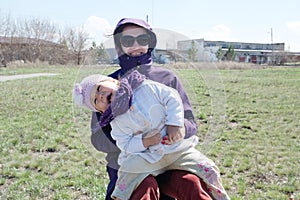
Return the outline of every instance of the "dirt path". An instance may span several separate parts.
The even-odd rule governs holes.
[[[60,74],[50,73],[35,73],[33,74],[26,74],[14,75],[6,76],[0,75],[0,82],[2,82],[12,80],[21,79],[30,78],[44,76],[53,76],[58,75]]]

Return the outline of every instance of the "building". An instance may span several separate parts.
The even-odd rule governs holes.
[[[192,48],[193,41],[198,53],[197,61],[213,61],[218,52],[222,54],[223,59],[230,47],[233,48],[235,54],[234,57],[234,61],[241,62],[246,62],[251,63],[262,64],[281,63],[282,59],[285,54],[284,47],[284,43],[275,43],[271,44],[255,43],[232,42],[220,41],[207,41],[203,39],[197,39],[193,40],[178,41],[178,48],[183,52],[188,53],[188,50]]]
[[[263,64],[280,63],[282,59],[280,59],[285,52],[284,50],[285,44],[283,43],[274,43],[270,44],[258,43],[250,43],[236,42],[214,41],[204,41],[204,47],[219,47],[219,49],[221,49],[224,54],[228,51],[229,47],[233,47],[235,54],[235,61],[240,62],[249,62],[259,64]]]

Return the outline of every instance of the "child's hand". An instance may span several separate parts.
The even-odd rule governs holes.
[[[156,134],[149,137],[145,137],[142,139],[144,147],[147,148],[149,147],[160,143],[162,139],[160,138],[162,137],[160,132],[157,132]]]
[[[181,130],[179,126],[177,126],[167,125],[167,135],[163,138],[162,143],[162,144],[166,144],[169,145],[175,143],[180,140],[184,138],[184,134],[182,130]]]

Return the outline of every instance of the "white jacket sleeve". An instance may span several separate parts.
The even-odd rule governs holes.
[[[143,144],[142,139],[142,134],[138,134],[134,135],[129,127],[126,127],[126,123],[125,125],[124,122],[118,120],[118,118],[115,118],[111,123],[112,129],[111,134],[113,139],[116,140],[116,144],[120,150],[124,152],[125,153],[136,153],[144,151],[146,149]]]
[[[184,125],[184,111],[182,101],[178,93],[175,89],[172,88],[156,82],[151,84],[152,90],[153,88],[154,95],[156,95],[158,99],[166,108],[166,114],[167,112],[166,121],[166,125],[171,125],[183,127]]]

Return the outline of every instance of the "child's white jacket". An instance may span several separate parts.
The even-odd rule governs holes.
[[[123,114],[118,116],[111,122],[112,130],[111,135],[116,141],[117,146],[121,149],[118,162],[121,166],[125,159],[132,154],[139,155],[151,163],[154,163],[158,161],[166,154],[172,153],[193,147],[198,143],[198,136],[193,136],[187,139],[184,139],[172,145],[168,145],[158,144],[147,149],[143,146],[142,137],[150,136],[160,131],[162,135],[162,137],[166,135],[166,125],[180,126],[182,131],[184,131],[184,112],[181,98],[176,90],[160,83],[149,80],[145,80],[139,87],[134,90],[132,104],[131,108]]]

